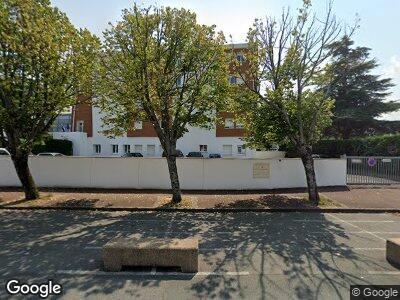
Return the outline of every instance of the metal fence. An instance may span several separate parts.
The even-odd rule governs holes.
[[[400,184],[400,157],[372,157],[352,156],[347,158],[347,184],[372,184],[377,185]]]

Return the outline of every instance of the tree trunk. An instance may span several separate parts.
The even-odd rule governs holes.
[[[318,188],[317,186],[314,166],[314,161],[312,157],[312,148],[309,146],[303,146],[300,150],[301,157],[305,171],[308,191],[309,199],[314,205],[318,205],[319,203],[319,199]]]
[[[12,159],[18,176],[24,189],[25,195],[25,199],[27,200],[31,200],[38,199],[39,197],[39,193],[29,169],[28,162],[28,154],[18,154],[16,155],[12,155]]]
[[[342,131],[342,138],[345,139],[349,139],[351,137],[352,131],[354,124],[350,123],[352,122],[350,121],[346,119],[347,120],[343,120],[343,123],[341,131]]]
[[[173,203],[177,203],[181,202],[182,198],[181,197],[181,193],[179,180],[176,162],[176,157],[170,154],[167,154],[167,160],[170,178],[171,183],[172,199]]]

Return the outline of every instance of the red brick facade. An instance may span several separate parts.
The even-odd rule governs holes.
[[[222,123],[220,122],[216,124],[216,137],[243,137],[245,134],[245,129],[237,127],[237,122],[234,122],[234,128],[225,128],[225,119],[227,118],[234,119],[234,114],[229,112],[219,112],[219,119],[222,119]],[[233,48],[235,49],[229,48],[228,52],[229,51],[233,51],[233,55],[236,56],[241,53],[245,57],[247,49],[243,47],[240,48]],[[248,62],[244,61],[241,67],[240,73],[245,73],[249,67]],[[230,76],[236,76],[233,63],[229,67]]]
[[[93,137],[93,122],[92,109],[89,98],[79,97],[79,103],[74,107],[72,119],[73,119],[73,132],[78,130],[77,126],[79,121],[84,121],[84,129],[83,131],[87,133],[88,137]],[[242,128],[237,128],[236,121],[233,128],[225,128],[225,119],[230,118],[234,119],[233,114],[228,112],[220,112],[219,115],[220,119],[222,119],[222,123],[216,124],[216,137],[243,137],[245,134],[245,130]],[[151,123],[147,121],[143,121],[142,125],[142,129],[129,130],[127,133],[127,137],[157,137],[156,131]],[[241,54],[245,55],[247,49],[243,47],[239,48],[233,49],[234,55]],[[229,68],[230,74],[228,75],[235,75],[232,63]],[[248,67],[246,60],[243,64],[242,71],[245,71]],[[232,49],[228,47],[228,51],[232,51]]]
[[[143,121],[142,124],[142,129],[128,130],[127,135],[129,137],[157,137],[157,134],[151,122],[145,121]]]
[[[216,137],[243,137],[245,134],[245,130],[242,128],[237,128],[237,124],[238,123],[234,122],[234,127],[232,128],[225,128],[225,119],[228,118],[234,119],[234,117],[233,113],[225,112],[220,112],[219,115],[219,119],[222,119],[222,124],[221,122],[217,123],[216,128]]]
[[[78,99],[78,104],[74,106],[72,114],[72,127],[73,127],[72,131],[78,131],[78,128],[77,128],[79,121],[83,121],[83,132],[86,132],[88,137],[92,137],[93,135],[93,123],[92,108],[89,97],[79,96]]]

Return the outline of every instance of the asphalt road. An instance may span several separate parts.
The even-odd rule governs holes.
[[[22,211],[0,210],[0,299],[10,298],[5,289],[6,281],[15,278],[21,282],[40,283],[51,280],[62,285],[63,291],[60,297],[66,299],[122,299],[132,297],[146,299],[239,299],[349,299],[349,284],[400,284],[400,271],[385,261],[385,238],[400,236],[400,217],[389,214],[267,213],[233,213],[227,214],[191,213],[139,213],[117,212],[113,213],[66,211]],[[200,242],[199,273],[186,275],[171,269],[129,269],[119,273],[107,273],[102,270],[101,247],[109,240],[117,235],[143,237],[149,236],[172,237],[198,236]],[[21,295],[13,298],[26,298]]]

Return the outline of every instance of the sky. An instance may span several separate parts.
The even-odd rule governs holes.
[[[119,20],[123,9],[132,7],[135,2],[144,6],[153,5],[162,6],[183,7],[196,12],[199,23],[210,25],[215,24],[218,30],[222,30],[229,41],[232,35],[232,42],[245,42],[247,32],[255,18],[262,18],[266,16],[279,16],[283,8],[290,7],[293,11],[302,4],[302,0],[185,0],[143,0],[139,1],[125,0],[52,0],[52,4],[66,13],[75,26],[89,29],[93,33],[101,37],[103,30],[107,28],[109,22],[114,23]],[[395,85],[391,90],[392,94],[388,99],[400,101],[400,40],[399,36],[400,20],[400,0],[333,0],[333,10],[339,20],[345,24],[353,25],[358,15],[360,28],[356,31],[353,37],[356,46],[365,46],[371,48],[371,57],[376,58],[379,64],[376,74],[392,78]],[[327,0],[313,0],[312,5],[317,15],[323,15],[327,5]],[[396,112],[382,116],[382,119],[393,120],[400,120],[400,112]]]

